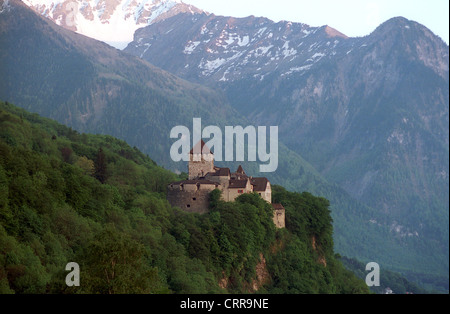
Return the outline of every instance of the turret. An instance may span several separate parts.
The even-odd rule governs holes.
[[[202,139],[199,143],[197,143],[190,152],[190,159],[188,167],[189,175],[189,180],[206,176],[209,172],[214,172],[214,155],[206,145]]]

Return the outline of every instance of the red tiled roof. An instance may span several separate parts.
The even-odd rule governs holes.
[[[268,182],[269,182],[267,178],[263,177],[259,177],[261,178],[252,178],[251,183],[254,186],[253,189],[256,192],[261,192],[266,191],[267,186]]]
[[[216,172],[210,172],[209,175],[212,176],[228,177],[232,174],[230,174],[230,169],[228,168],[223,168],[215,167]]]
[[[245,171],[243,169],[241,165],[240,164],[236,172],[238,174],[244,174],[245,176]]]
[[[219,183],[215,182],[205,179],[195,179],[191,180],[187,180],[176,182],[171,183],[170,185],[186,185],[184,184],[193,185],[199,184],[202,185],[216,185],[216,186],[220,185]]]
[[[229,180],[229,188],[238,188],[243,189],[241,188],[246,188],[248,180],[239,180],[231,179],[233,180]]]
[[[272,207],[276,210],[285,210],[284,206],[281,204],[272,204]]]

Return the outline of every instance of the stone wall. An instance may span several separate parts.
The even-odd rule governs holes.
[[[272,203],[272,194],[270,182],[269,183],[268,181],[266,190],[263,192],[257,192],[261,197],[262,198],[269,203]]]
[[[204,189],[192,191],[179,190],[173,189],[168,189],[167,199],[172,206],[177,207],[187,212],[203,214],[209,212],[209,195],[211,190]]]
[[[206,176],[206,174],[210,172],[214,172],[214,162],[213,155],[211,154],[201,154],[203,155],[197,154],[195,155],[191,154],[190,157],[190,161],[188,165],[189,179],[192,179]]]
[[[220,184],[220,189],[223,191],[228,188],[229,184],[230,177],[226,176],[213,176],[209,175],[205,178],[209,180],[217,183]]]
[[[285,210],[283,209],[278,209],[273,211],[274,216],[273,219],[274,223],[276,227],[277,228],[282,229],[280,228],[285,228]]]
[[[225,201],[230,202],[235,201],[236,198],[243,194],[247,193],[251,193],[253,192],[252,187],[249,180],[247,180],[247,183],[245,188],[229,188],[224,191],[222,196],[224,200]],[[239,193],[239,189],[243,191],[243,193]]]

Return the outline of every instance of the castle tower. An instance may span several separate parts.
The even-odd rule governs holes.
[[[202,139],[190,152],[190,159],[188,167],[189,175],[189,180],[197,178],[206,176],[207,173],[214,172],[214,155],[206,145]]]

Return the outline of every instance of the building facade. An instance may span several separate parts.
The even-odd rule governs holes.
[[[189,179],[184,181],[176,182],[169,184],[167,196],[169,203],[174,206],[186,211],[203,214],[209,212],[209,195],[212,190],[219,189],[222,193],[222,199],[228,202],[232,202],[240,195],[246,193],[257,193],[266,201],[274,206],[274,224],[279,228],[285,228],[285,210],[281,204],[272,204],[272,193],[270,181],[267,178],[261,177],[254,178],[246,174],[242,166],[239,166],[236,172],[232,173],[229,168],[222,168],[214,166],[214,155],[202,140],[190,152],[190,159],[188,167],[189,175]]]

